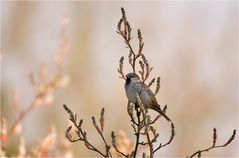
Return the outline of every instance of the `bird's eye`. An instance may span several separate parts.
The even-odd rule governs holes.
[[[128,77],[126,77],[126,82],[127,84],[130,83],[131,79]]]

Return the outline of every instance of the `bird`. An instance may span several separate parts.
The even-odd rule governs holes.
[[[156,111],[162,115],[168,122],[171,122],[170,118],[163,112],[155,97],[153,93],[147,85],[141,81],[138,75],[134,73],[129,73],[126,75],[125,84],[125,89],[126,95],[130,103],[136,104],[137,102],[137,94],[146,109],[152,109]]]

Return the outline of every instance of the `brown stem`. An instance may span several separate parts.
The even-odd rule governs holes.
[[[149,133],[147,131],[147,139],[150,150],[150,158],[154,157],[153,156],[153,145],[150,139]]]
[[[197,155],[199,156],[197,157],[201,157],[201,153],[204,152],[206,152],[212,149],[217,148],[224,147],[231,143],[232,141],[233,140],[234,140],[236,134],[236,130],[234,128],[233,133],[232,135],[226,143],[222,145],[215,145],[216,140],[217,138],[213,136],[214,137],[213,140],[213,145],[211,147],[201,150],[199,150],[191,155],[191,156],[188,157],[191,158]],[[215,127],[214,130],[215,132]]]
[[[123,33],[121,30],[120,34],[124,39],[127,46],[130,50],[130,53],[134,54],[133,55],[133,63],[131,64],[133,71],[133,73],[137,72],[135,70],[135,64],[138,57],[140,57],[140,55],[136,55],[131,45],[129,40],[127,38]]]
[[[130,155],[127,155],[120,151],[117,147],[118,146],[114,146],[114,148],[117,152],[125,157],[128,157]]]
[[[174,125],[175,124],[171,123],[171,135],[168,141],[169,142],[164,143],[166,144],[161,144],[160,142],[160,145],[152,152],[154,153],[161,148],[166,146],[169,145],[172,141],[175,135],[175,132]]]
[[[83,137],[84,138],[80,140],[83,141],[88,144],[91,148],[86,147],[89,148],[87,149],[97,152],[104,157],[108,157],[100,151],[95,147],[93,146],[95,145],[93,145],[87,140]],[[79,130],[82,135],[84,135],[84,132],[81,130]]]
[[[135,133],[136,135],[136,142],[135,146],[134,153],[133,157],[136,157],[139,143],[140,134],[140,130],[141,130],[139,126],[136,127],[139,127],[137,129],[137,133]],[[138,126],[140,124],[140,113],[139,108],[136,107],[135,109],[136,109],[137,117]]]
[[[8,137],[12,136],[14,132],[15,129],[19,123],[23,121],[30,112],[35,108],[34,103],[37,98],[36,96],[35,98],[32,102],[30,106],[24,111],[23,110],[13,124],[9,131]]]
[[[112,157],[111,152],[109,152],[110,147],[107,143],[103,135],[103,133],[100,133],[100,135],[105,145],[106,151],[106,157]]]
[[[94,151],[100,154],[101,156],[106,157],[112,157],[112,156],[109,150],[110,148],[110,147],[107,143],[102,133],[99,129],[95,122],[95,120],[93,116],[92,118],[94,126],[100,135],[105,144],[106,152],[105,154],[99,150],[87,140],[86,132],[83,132],[83,130],[81,126],[83,122],[83,120],[80,121],[78,125],[77,121],[77,116],[66,106],[68,105],[63,105],[64,108],[67,113],[69,114],[70,118],[69,118],[71,122],[72,122],[76,129],[75,131],[78,136],[78,139],[73,139],[70,133],[71,127],[71,125],[66,131],[66,137],[69,141],[73,142],[82,141],[84,142],[86,147],[90,150]]]

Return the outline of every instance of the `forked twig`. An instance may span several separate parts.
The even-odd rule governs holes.
[[[202,153],[205,152],[207,152],[212,149],[223,147],[225,147],[231,143],[234,139],[236,135],[236,131],[234,128],[233,133],[231,136],[227,141],[227,142],[221,145],[216,145],[217,137],[217,131],[215,127],[213,130],[213,142],[211,147],[205,149],[199,150],[191,155],[192,156],[187,156],[187,158],[191,158],[197,155],[198,157],[199,158],[200,158]]]
[[[96,123],[96,121],[94,117],[92,117],[92,121],[94,126],[98,133],[101,137],[105,145],[105,153],[102,152],[98,149],[91,143],[88,141],[87,134],[82,128],[82,126],[83,120],[81,119],[78,124],[77,121],[77,117],[76,113],[75,116],[72,111],[64,104],[63,106],[65,110],[69,115],[69,119],[73,124],[76,129],[76,131],[75,131],[78,137],[77,139],[73,138],[70,133],[72,126],[69,126],[65,133],[67,139],[71,142],[75,142],[80,141],[84,142],[84,143],[87,148],[88,149],[96,152],[100,154],[101,156],[106,157],[112,157],[112,155],[110,151],[110,147],[107,143],[103,135],[104,123],[104,108],[102,108],[101,116],[100,121],[101,129]]]

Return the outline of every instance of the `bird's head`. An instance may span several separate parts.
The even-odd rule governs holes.
[[[133,73],[128,73],[126,76],[126,84],[128,84],[134,82],[139,82],[140,80],[137,74]]]

